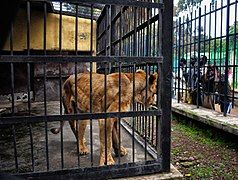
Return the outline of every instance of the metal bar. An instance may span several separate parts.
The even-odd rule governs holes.
[[[46,95],[46,62],[43,63],[44,85],[44,114],[43,118],[45,122],[45,132],[46,148],[45,146],[46,150],[46,159],[47,171],[49,171],[49,161],[48,144],[48,126],[46,118],[47,114],[47,104],[46,100],[47,102]],[[46,45],[47,37],[46,39],[47,33],[47,28],[46,24],[47,20],[47,5],[45,1],[44,3],[44,22],[43,41],[44,55],[46,58]]]
[[[10,55],[13,55],[13,22],[11,23],[10,34],[10,51],[11,51]]]
[[[28,96],[28,115],[31,116],[31,101],[30,88],[31,80],[30,82],[31,70],[30,65],[31,64],[27,63],[27,90],[28,94],[27,92]],[[32,126],[30,123],[28,126],[29,130],[30,140],[31,151],[32,167],[32,171],[35,171],[35,165],[34,156],[33,143],[32,130]]]
[[[93,132],[92,119],[90,119],[90,150],[91,158],[90,156],[91,164],[91,168],[93,165]],[[92,87],[93,89],[92,85],[93,87],[92,80],[92,70],[93,72],[92,66],[92,62],[90,62],[90,113],[94,112],[93,111],[93,103],[92,98],[93,96]],[[91,57],[93,54],[93,48],[92,50],[93,42],[93,18],[92,20],[93,14],[93,5],[91,5],[91,32],[90,41],[90,45]]]
[[[25,173],[17,176],[24,178],[41,178],[50,179],[54,178],[59,179],[66,179],[70,176],[74,178],[90,179],[94,179],[100,177],[102,177],[102,171],[103,173],[103,178],[107,179],[131,176],[140,175],[142,171],[146,174],[152,174],[160,172],[162,172],[161,161],[161,159],[157,160],[153,160],[144,162],[130,163],[120,164],[122,165],[106,166],[96,167],[82,168],[70,170],[61,170],[49,172],[42,172],[31,174],[33,173]]]
[[[14,95],[15,87],[14,82],[15,84],[14,73],[14,64],[12,63],[10,64],[11,68],[11,96],[12,100],[11,98],[12,107],[12,111],[11,109],[12,116],[14,116],[15,110],[15,101],[14,103],[15,100]]]
[[[236,26],[237,28],[237,2],[235,5],[235,19],[234,28],[235,26],[234,31],[234,48],[233,63],[233,77],[232,92],[232,106],[234,109],[235,95],[235,81],[237,84],[236,77],[236,70],[235,66],[236,62],[235,63],[236,57],[235,59],[236,55],[236,40],[237,36],[236,35],[237,31]]]
[[[31,17],[30,12],[30,1],[27,1],[27,55],[30,55],[30,15]]]
[[[160,9],[164,7],[163,4],[164,3],[158,3],[142,1],[126,0],[119,0],[121,1],[113,0],[80,0],[80,1],[80,3],[95,4],[115,5],[122,6],[142,7],[145,8],[158,8]],[[64,2],[77,4],[79,1],[77,0],[64,0]],[[32,2],[37,1],[41,1],[52,2],[49,0],[31,0]]]
[[[104,77],[104,111],[106,114],[107,110],[107,65],[108,64],[104,63],[105,70]],[[104,131],[105,135],[104,133],[105,139],[105,165],[107,165],[107,118],[103,118],[105,119],[105,124],[104,129],[105,127]]]
[[[198,27],[199,27],[198,34],[198,60],[197,73],[198,71],[197,76],[197,86],[196,84],[197,88],[197,107],[198,109],[200,104],[199,103],[201,98],[200,83],[199,84],[200,76],[200,69],[201,65],[200,62],[200,58],[201,42],[201,29],[200,31],[201,27],[201,8],[199,8],[199,20],[198,24],[199,22]]]
[[[163,94],[163,96],[161,96],[162,111],[163,112],[161,118],[161,132],[160,132],[163,136],[163,138],[161,138],[161,145],[162,165],[163,171],[168,172],[170,171],[170,152],[171,146],[170,148],[171,140],[171,116],[170,118],[171,112],[171,91],[168,92],[171,88],[172,56],[172,31],[173,13],[172,8],[173,10],[173,0],[166,0],[168,1],[164,1],[164,6],[166,10],[167,11],[162,11],[162,31],[163,37],[161,37],[162,39],[162,53],[165,60],[164,62],[163,60],[163,66],[161,75],[162,77],[163,86],[159,86],[161,87],[161,94]]]
[[[228,109],[228,105],[229,101],[227,96],[228,90],[228,73],[229,57],[229,36],[230,38],[229,31],[230,26],[229,28],[230,16],[230,0],[227,0],[227,11],[226,16],[227,14],[226,25],[226,48],[225,65],[225,80],[224,97],[224,105],[223,109],[224,111],[223,113],[225,117],[227,114]],[[236,25],[235,28],[236,30]]]
[[[16,140],[16,136],[15,125],[12,125],[13,140],[14,148],[14,152],[15,164],[16,172],[18,173],[19,172],[18,157],[17,149]]]
[[[76,10],[75,14],[76,12],[75,16],[76,14],[75,19],[75,54],[78,55],[78,5],[76,5]]]
[[[76,5],[75,20],[75,54],[77,57],[78,53],[78,5]],[[75,77],[74,75],[75,80],[74,78],[75,84],[75,95],[74,93],[75,99],[75,104],[77,110],[78,97],[77,90],[78,87],[77,86],[77,73],[78,75],[77,68],[78,64],[76,61],[74,64]],[[79,140],[80,139],[76,138],[77,142],[77,153],[78,163],[78,167],[80,167],[80,153]],[[76,121],[76,133],[78,133],[79,129],[79,123],[80,122]],[[74,114],[77,114],[77,111],[74,111]]]
[[[62,115],[63,108],[62,107],[62,87],[61,89],[62,85],[62,66],[60,62],[59,64],[59,92],[60,108],[60,115]],[[62,3],[60,0],[60,9],[59,26],[59,54],[62,54]],[[63,128],[62,123],[64,122],[60,121],[60,126],[61,130],[60,134],[61,148],[61,168],[64,169],[64,156],[63,135]]]
[[[46,27],[47,17],[47,5],[45,1],[44,3],[44,24],[43,39],[43,43],[44,55],[46,55],[46,39],[47,31]]]
[[[41,118],[45,120],[45,132],[46,148],[46,157],[47,171],[49,171],[49,160],[48,145],[48,130],[47,115],[47,104],[46,100],[47,102],[46,95],[46,65],[45,62],[43,67],[44,79],[44,116]],[[33,119],[36,117],[32,117]]]
[[[180,70],[180,66],[181,52],[180,47],[181,49],[181,17],[179,17],[179,31],[178,46],[178,100],[177,100],[179,104],[181,98],[180,87],[180,81],[183,80],[179,77],[181,77],[180,72],[181,74]]]
[[[135,161],[135,118],[133,117],[132,133],[133,138],[132,139],[132,162],[134,163]],[[134,113],[136,109],[134,108],[136,108],[135,99],[135,67],[136,69],[135,64],[133,64],[133,101],[132,99],[133,107],[133,111]],[[136,128],[137,130],[138,128],[138,127]]]
[[[145,110],[147,110],[148,105],[147,101],[148,95],[148,86],[149,88],[148,79],[148,75],[149,77],[148,72],[148,63],[146,66],[146,86],[145,101]],[[145,150],[144,148],[145,152],[144,150],[145,162],[147,159],[147,123],[148,125],[147,119],[148,121],[147,116],[145,116],[145,140],[144,144],[145,142],[145,148],[144,146]]]
[[[121,124],[121,118],[118,118],[118,126],[117,124],[118,128],[118,156],[119,154],[118,159],[118,164],[121,164],[121,160],[120,156],[121,152],[121,126],[120,128]],[[119,62],[119,103],[118,105],[119,109],[118,110],[120,114],[121,111],[121,95],[122,89],[121,91],[122,86],[121,77],[121,62]]]
[[[85,56],[65,55],[46,55],[48,56],[42,55],[32,55],[28,56],[22,55],[13,56],[5,55],[1,55],[0,57],[0,61],[1,63],[5,62],[22,63],[28,63],[26,62],[33,63],[41,63],[52,62],[52,61],[56,63],[63,62],[74,62],[78,61],[83,62],[91,62],[89,61],[96,62],[120,62],[118,61],[125,62],[132,62],[151,63],[155,63],[159,61],[162,63],[162,57],[135,57],[115,56]]]
[[[27,116],[23,117],[0,117],[0,125],[8,124],[12,124],[12,123],[16,124],[23,123],[33,123],[42,122],[42,119],[46,118],[47,122],[52,122],[61,120],[64,121],[68,121],[73,119],[84,120],[92,118],[94,120],[106,118],[118,118],[133,117],[137,117],[142,116],[140,117],[147,116],[161,116],[161,110],[156,111],[152,111],[150,110],[146,111],[142,110],[143,111],[139,111],[133,112],[135,111],[130,111],[118,113],[119,112],[95,113],[85,113],[79,114],[73,115],[75,114],[65,115],[49,115],[45,116],[43,115],[31,117]]]

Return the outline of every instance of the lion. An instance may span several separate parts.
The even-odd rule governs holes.
[[[105,96],[104,98],[105,90],[104,86],[105,84],[105,74],[92,73],[92,92],[91,96],[92,100],[92,113],[105,112],[115,112],[119,112],[119,73],[114,73],[107,75],[106,92],[106,109],[105,106]],[[63,84],[62,97],[66,115],[67,114],[82,113],[86,113],[90,112],[90,73],[79,73],[77,76],[77,99],[75,99],[75,76],[71,75]],[[107,118],[106,127],[105,129],[105,119],[98,119],[99,126],[100,148],[100,159],[99,166],[106,165],[113,165],[115,162],[112,156],[112,147],[116,155],[123,156],[127,154],[127,150],[123,146],[119,147],[119,139],[117,129],[117,118]],[[156,73],[149,76],[142,70],[137,70],[135,73],[135,87],[134,91],[135,95],[135,101],[147,106],[155,104],[155,95],[157,92],[157,82],[158,74]],[[129,110],[133,101],[133,73],[121,73],[121,113]],[[88,120],[79,120],[79,126],[77,129],[77,120],[68,121],[78,143],[79,151],[80,155],[88,154],[89,150],[85,144],[85,140],[84,136]],[[57,134],[61,128],[51,128],[52,133]],[[105,157],[105,149],[107,149],[107,157]],[[107,143],[105,143],[105,134],[106,136]],[[147,100],[146,97],[146,90],[147,88]],[[146,88],[146,82],[148,87]],[[108,146],[105,148],[105,144]]]

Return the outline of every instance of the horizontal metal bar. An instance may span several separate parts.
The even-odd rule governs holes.
[[[31,173],[17,174],[16,175],[16,176],[24,178],[45,179],[51,179],[49,178],[58,179],[74,179],[78,178],[83,179],[103,179],[125,177],[134,176],[144,174],[149,174],[158,173],[162,171],[161,161],[163,161],[160,159],[158,160],[153,160],[142,162],[130,163],[126,163],[118,165],[108,166],[93,167],[87,168],[80,168],[68,170],[62,170],[46,172]]]
[[[78,2],[82,3],[93,4],[104,4],[111,5],[126,6],[130,6],[146,8],[163,8],[163,3],[143,2],[145,1],[126,0],[79,0],[64,0],[64,3],[73,3],[77,4]],[[53,2],[50,0],[32,0],[30,1],[45,2]],[[61,1],[59,0],[53,0],[56,1]]]
[[[0,117],[0,125],[18,124],[23,123],[31,123],[44,122],[45,119],[47,122],[60,121],[77,120],[82,120],[91,119],[98,120],[96,119],[115,118],[133,117],[144,116],[161,116],[161,110],[151,110],[149,111],[134,111],[122,112],[94,113],[71,114],[64,115],[60,115],[34,116],[11,117]]]
[[[158,62],[162,62],[162,57],[134,57],[114,56],[97,56],[85,56],[65,55],[46,55],[48,56],[42,55],[32,55],[28,56],[24,55],[18,55],[14,56],[8,55],[4,55],[0,56],[0,63],[11,63],[9,62],[16,63],[41,63],[54,62],[58,63],[60,62],[64,63],[69,62],[77,62],[81,63],[92,62],[132,62],[141,63]]]

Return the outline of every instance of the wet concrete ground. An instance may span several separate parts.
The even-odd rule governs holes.
[[[49,159],[49,170],[58,170],[62,169],[61,137],[61,133],[56,135],[51,133],[50,130],[53,127],[58,127],[61,122],[53,122],[47,123],[47,130],[44,123],[31,124],[32,128],[33,145],[34,169],[36,172],[41,171],[47,171],[47,155]],[[99,160],[99,141],[98,124],[97,120],[93,120],[93,141],[92,145],[94,151],[87,155],[81,156],[79,157],[80,162],[78,162],[77,146],[75,138],[68,124],[66,122],[63,131],[63,163],[64,169],[74,168],[81,167],[91,167],[91,154],[93,154],[93,166],[98,166]],[[32,162],[31,143],[29,125],[23,124],[15,126],[16,132],[16,143],[18,166],[19,172],[28,172],[33,170]],[[14,145],[12,127],[6,126],[0,128],[0,171],[15,172],[16,166],[14,156]],[[121,158],[121,163],[132,162],[132,137],[121,127],[121,135],[122,145],[127,148],[129,154]],[[144,161],[145,157],[144,149],[137,143],[135,145],[135,162]],[[47,114],[59,114],[60,110],[59,106],[59,102],[47,102]],[[44,103],[32,103],[32,108],[31,115],[44,115]],[[91,146],[89,133],[90,129],[88,125],[86,132],[86,140],[89,151]],[[46,149],[47,145],[46,140],[46,136],[48,140],[48,154],[46,154]],[[148,153],[147,159],[153,159]],[[119,158],[114,158],[117,164]]]

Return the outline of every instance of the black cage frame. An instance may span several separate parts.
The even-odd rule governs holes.
[[[60,1],[59,21],[59,48],[56,55],[48,55],[46,48],[46,40],[47,2],[52,2],[47,0],[31,0],[22,2],[26,3],[27,19],[27,55],[19,55],[14,53],[13,30],[13,23],[12,21],[9,33],[10,42],[9,55],[0,55],[0,64],[4,63],[9,65],[11,70],[11,103],[11,117],[0,117],[0,123],[1,127],[10,126],[12,131],[12,136],[14,147],[15,171],[11,174],[26,178],[102,178],[111,178],[132,176],[160,172],[170,172],[170,159],[171,127],[170,123],[171,119],[171,94],[172,60],[172,30],[173,0],[162,1],[106,0],[68,0],[63,2],[84,6],[85,2],[91,9],[91,19],[90,56],[83,56],[78,53],[77,43],[75,43],[74,55],[66,55],[62,53],[62,1]],[[78,65],[86,62],[92,75],[92,63],[98,63],[98,67],[103,67],[103,72],[106,78],[108,73],[115,72],[128,72],[135,73],[136,69],[143,68],[148,76],[152,72],[158,72],[160,76],[158,84],[158,89],[157,104],[158,110],[140,109],[134,109],[127,112],[110,112],[94,113],[90,112],[67,115],[63,114],[62,97],[62,91],[59,87],[59,91],[60,110],[59,115],[51,115],[47,114],[46,81],[47,81],[46,68],[47,63],[54,62],[58,67],[59,72],[56,77],[61,88],[64,78],[62,68],[62,63],[71,63],[75,64],[75,76],[77,79]],[[156,141],[151,140],[151,142],[145,140],[142,144],[145,149],[145,162],[139,162],[121,163],[111,166],[97,167],[93,166],[86,168],[81,167],[70,169],[64,168],[63,143],[63,136],[61,133],[61,170],[50,170],[48,151],[48,123],[58,121],[62,122],[74,119],[81,120],[90,119],[90,127],[94,119],[116,118],[120,119],[125,117],[130,118],[137,117],[137,124],[128,124],[132,131],[132,136],[135,137],[135,131],[141,134],[140,130],[135,128],[141,126],[138,117],[145,117],[144,124],[149,117],[156,117],[155,121],[157,130],[150,132],[152,136],[156,132]],[[14,109],[15,105],[14,96],[14,63],[25,63],[27,67],[27,87],[28,99],[27,104],[28,110],[26,116],[16,116]],[[30,40],[31,4],[38,1],[42,6],[44,12],[43,23],[44,21],[43,46],[43,55],[32,54]],[[31,115],[32,103],[30,94],[32,82],[31,75],[32,64],[42,64],[44,88],[44,114],[37,116]],[[17,125],[23,125],[29,128],[31,151],[31,170],[23,173],[19,170],[19,164],[17,151],[16,128]],[[35,166],[32,130],[32,124],[40,122],[45,123],[46,157],[46,169],[43,173],[35,171]],[[97,55],[93,56],[92,50],[93,38],[93,10],[94,4],[101,4],[105,5],[100,16],[97,20]],[[146,155],[150,145],[156,156],[154,160],[147,160]],[[78,26],[75,22],[75,42],[79,41],[78,40],[77,30]],[[144,130],[146,140],[148,131],[145,123]],[[78,11],[76,8],[75,21],[77,23]]]

